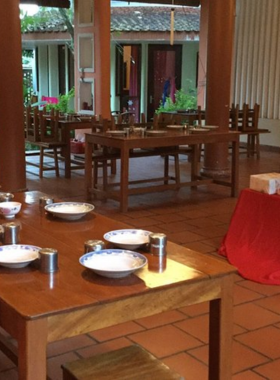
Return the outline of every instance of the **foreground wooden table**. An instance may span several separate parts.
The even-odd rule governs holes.
[[[114,199],[120,202],[120,210],[125,213],[128,208],[128,196],[132,194],[140,194],[165,190],[170,189],[178,189],[178,187],[203,185],[210,182],[225,186],[230,187],[231,191],[231,196],[237,196],[238,186],[239,132],[215,132],[195,134],[190,134],[185,131],[171,131],[161,136],[143,136],[131,135],[128,137],[117,137],[104,133],[96,133],[86,134],[86,189],[88,194],[93,193],[100,193],[108,198]],[[129,167],[130,151],[134,149],[140,148],[144,149],[178,147],[183,145],[187,145],[193,147],[193,155],[191,171],[191,181],[187,182],[173,183],[167,183],[166,184],[134,188],[129,188]],[[112,191],[109,187],[106,191],[93,188],[92,158],[93,148],[95,144],[107,147],[120,149],[121,168],[120,179],[120,190]],[[203,144],[216,144],[219,143],[232,143],[231,172],[231,176],[229,181],[225,181],[202,177],[199,172],[199,147]]]
[[[135,274],[122,279],[107,279],[99,276],[81,266],[77,260],[83,253],[85,240],[102,238],[105,232],[127,227],[123,224],[92,212],[77,222],[68,222],[48,216],[39,207],[37,198],[43,194],[36,192],[29,192],[16,195],[15,200],[22,202],[22,210],[15,221],[21,223],[21,243],[56,248],[59,253],[59,271],[52,275],[42,273],[32,266],[21,269],[11,269],[0,267],[0,325],[18,341],[18,367],[20,380],[46,380],[46,351],[48,343],[127,321],[136,319],[173,309],[210,300],[209,349],[209,380],[231,380],[231,354],[233,307],[232,294],[233,276],[235,268],[220,260],[200,254],[170,242],[168,244],[168,257],[166,270],[161,273],[149,270],[150,262],[148,253],[149,264]],[[17,360],[11,353],[10,358]]]

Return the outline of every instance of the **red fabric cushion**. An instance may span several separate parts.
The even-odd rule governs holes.
[[[237,268],[239,272],[243,277],[257,282],[269,284],[280,284],[280,195],[270,195],[254,191],[249,189],[244,189],[241,193],[239,198],[227,233],[219,249],[219,254],[227,257],[229,262]]]

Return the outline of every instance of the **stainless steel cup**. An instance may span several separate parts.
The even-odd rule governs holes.
[[[15,196],[11,193],[5,192],[0,192],[0,202],[7,202],[11,201],[14,197]]]
[[[52,198],[48,196],[42,196],[44,197],[40,197],[39,200],[39,206],[43,208],[44,207],[47,205],[54,203],[54,198]]]
[[[166,235],[162,233],[153,233],[149,235],[150,248],[150,252],[152,255],[159,256],[164,256],[168,253],[166,251],[167,239]]]
[[[58,269],[58,252],[56,249],[50,248],[43,248],[39,250],[38,260],[39,258],[39,267],[41,272],[46,273],[52,273],[57,271]]]
[[[84,252],[86,253],[94,251],[98,251],[104,249],[105,243],[101,240],[89,240],[84,243]]]
[[[19,242],[19,238],[20,226],[19,224],[12,222],[7,223],[3,224],[1,229],[2,231],[2,241],[4,245],[15,244],[16,244]]]

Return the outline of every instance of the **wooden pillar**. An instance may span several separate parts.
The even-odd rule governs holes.
[[[96,107],[97,113],[102,115],[105,118],[110,118],[111,114],[110,105],[110,74],[111,76],[110,67],[110,39],[111,41],[110,27],[111,13],[110,0],[103,0],[101,1],[95,1],[94,11],[95,17],[95,52],[96,74]]]
[[[25,165],[25,153],[23,111],[23,78],[21,56],[21,34],[19,12],[19,0],[7,1],[0,1],[0,13],[1,17],[0,28],[0,41],[1,53],[0,68],[0,113],[1,117],[0,124],[0,183],[1,187],[0,191],[9,191],[13,192],[18,191],[25,190],[26,186]]]
[[[76,104],[76,110],[83,110],[83,100],[90,104],[92,99],[89,99],[89,92],[92,93],[93,106],[94,114],[103,116],[103,118],[109,118],[111,114],[110,109],[110,25],[111,15],[110,0],[75,0],[75,82]],[[89,91],[89,86],[93,89]]]
[[[198,87],[197,104],[203,109],[205,109],[206,85],[206,80],[207,58],[207,51],[208,29],[208,24],[209,16],[208,18],[209,8],[209,0],[201,0],[200,22],[199,43],[199,50],[198,73]]]
[[[206,125],[218,125],[220,131],[227,132],[229,125],[229,114],[231,81],[232,59],[233,50],[234,30],[235,0],[211,0],[208,5],[208,15],[209,19],[208,24],[207,65],[206,111]],[[228,149],[227,144],[206,145],[204,162],[203,173],[212,176],[229,175],[228,154]]]

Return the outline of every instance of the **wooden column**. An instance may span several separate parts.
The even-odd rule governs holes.
[[[75,0],[75,78],[76,110],[82,109],[83,97],[88,91],[84,87],[93,84],[93,110],[96,115],[101,115],[105,118],[110,118],[111,114],[110,109],[110,40],[110,25],[111,15],[110,0]],[[83,36],[92,40],[91,51],[82,45]],[[92,65],[90,62],[90,54],[92,54]],[[90,98],[86,101],[91,104]],[[89,64],[88,68],[83,66]]]
[[[111,76],[110,67],[110,39],[111,41],[110,27],[111,13],[110,0],[103,0],[101,1],[94,1],[95,37],[95,53],[96,75],[96,113],[101,115],[105,118],[111,118],[110,101],[110,74]]]
[[[201,109],[205,109],[206,85],[207,58],[207,51],[208,29],[208,24],[209,16],[208,18],[209,8],[209,0],[201,0],[200,22],[199,41],[199,50],[198,73],[198,87],[197,104],[203,108]]]
[[[1,187],[0,191],[10,191],[12,192],[24,190],[26,187],[25,164],[24,124],[23,121],[23,78],[21,56],[21,36],[19,12],[19,0],[9,1],[10,2],[0,1],[0,13],[1,17],[0,28],[0,44],[2,53],[0,63],[0,113],[1,117],[0,124],[0,183]]]
[[[211,0],[208,5],[208,15],[209,19],[208,24],[207,64],[206,112],[206,124],[211,125],[218,125],[221,131],[228,131],[229,121],[229,113],[232,63],[234,32],[235,0]],[[211,176],[229,175],[228,154],[228,148],[226,144],[208,145],[205,150],[204,166],[202,170],[204,174]]]

